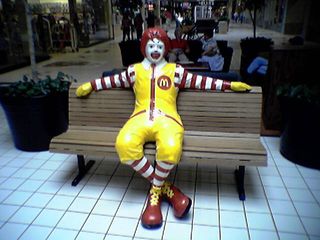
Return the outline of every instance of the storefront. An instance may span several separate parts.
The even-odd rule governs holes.
[[[0,73],[11,70],[17,67],[28,65],[30,61],[29,58],[28,35],[26,19],[26,11],[25,6],[23,1],[0,0],[0,56],[1,54],[0,63]],[[36,58],[38,61],[42,59],[48,58],[48,54],[46,54],[39,46],[36,50]],[[37,39],[35,38],[35,43],[37,46]]]
[[[37,61],[48,58],[51,52],[57,52],[78,51],[79,47],[85,47],[114,38],[113,33],[111,0],[46,0],[27,0],[32,20],[32,28],[36,57]],[[0,73],[23,65],[27,65],[29,60],[28,34],[26,20],[26,12],[24,0],[0,0],[0,51],[1,55],[0,64]]]

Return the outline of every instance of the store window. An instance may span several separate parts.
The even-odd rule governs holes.
[[[71,47],[72,51],[78,50],[79,47],[84,47],[89,46],[98,42],[104,41],[112,38],[111,34],[112,32],[110,28],[111,24],[108,18],[111,12],[109,5],[110,1],[90,0],[64,0],[60,1],[50,0],[41,0],[31,4],[33,10],[33,14],[38,16],[40,15],[46,21],[44,28],[47,29],[47,21],[49,24],[49,31],[46,31],[44,38],[47,40],[46,43],[49,47],[55,51],[63,51],[67,46]],[[42,26],[41,22],[39,25]]]
[[[32,20],[32,28],[36,57],[36,61],[40,61],[49,58],[50,53],[55,52],[61,52],[76,51],[81,47],[86,47],[96,43],[108,40],[113,38],[111,11],[111,0],[62,0],[58,1],[50,0],[27,0]],[[0,0],[0,72],[5,72],[19,67],[28,65],[30,61],[28,39],[28,34],[26,20],[26,12],[24,0]]]
[[[111,19],[112,10],[110,9],[112,4],[108,5],[110,1],[92,0],[83,0],[81,1],[77,1],[76,6],[76,12],[79,22],[74,24],[79,24],[80,38],[80,42],[82,46],[84,46],[103,41],[109,39],[113,38],[111,26],[112,26]]]
[[[4,72],[15,69],[15,68],[28,65],[30,61],[29,52],[28,37],[26,19],[26,13],[25,8],[24,1],[20,0],[21,1],[5,0],[0,0],[0,56],[1,54],[0,63],[0,72]],[[46,50],[41,48],[40,46],[36,44],[36,60],[39,61],[43,59],[48,59],[49,57]],[[38,39],[34,38],[35,42],[38,43]]]

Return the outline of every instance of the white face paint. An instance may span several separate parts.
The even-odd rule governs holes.
[[[155,38],[153,40],[149,40],[146,45],[145,51],[146,53],[146,58],[152,63],[156,63],[160,62],[163,58],[165,51],[165,46],[163,42],[162,41]]]

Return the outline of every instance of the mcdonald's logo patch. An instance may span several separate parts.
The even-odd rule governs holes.
[[[160,76],[158,79],[157,84],[160,89],[164,90],[168,90],[171,86],[172,83],[170,78],[167,76]]]

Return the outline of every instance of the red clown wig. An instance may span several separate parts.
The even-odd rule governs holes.
[[[163,29],[158,27],[153,27],[155,28],[149,28],[144,31],[142,36],[141,41],[140,49],[144,57],[145,55],[146,57],[145,49],[148,41],[153,39],[156,38],[164,43],[165,47],[165,51],[164,56],[166,56],[171,47],[170,46],[170,42],[169,38],[167,34]]]

